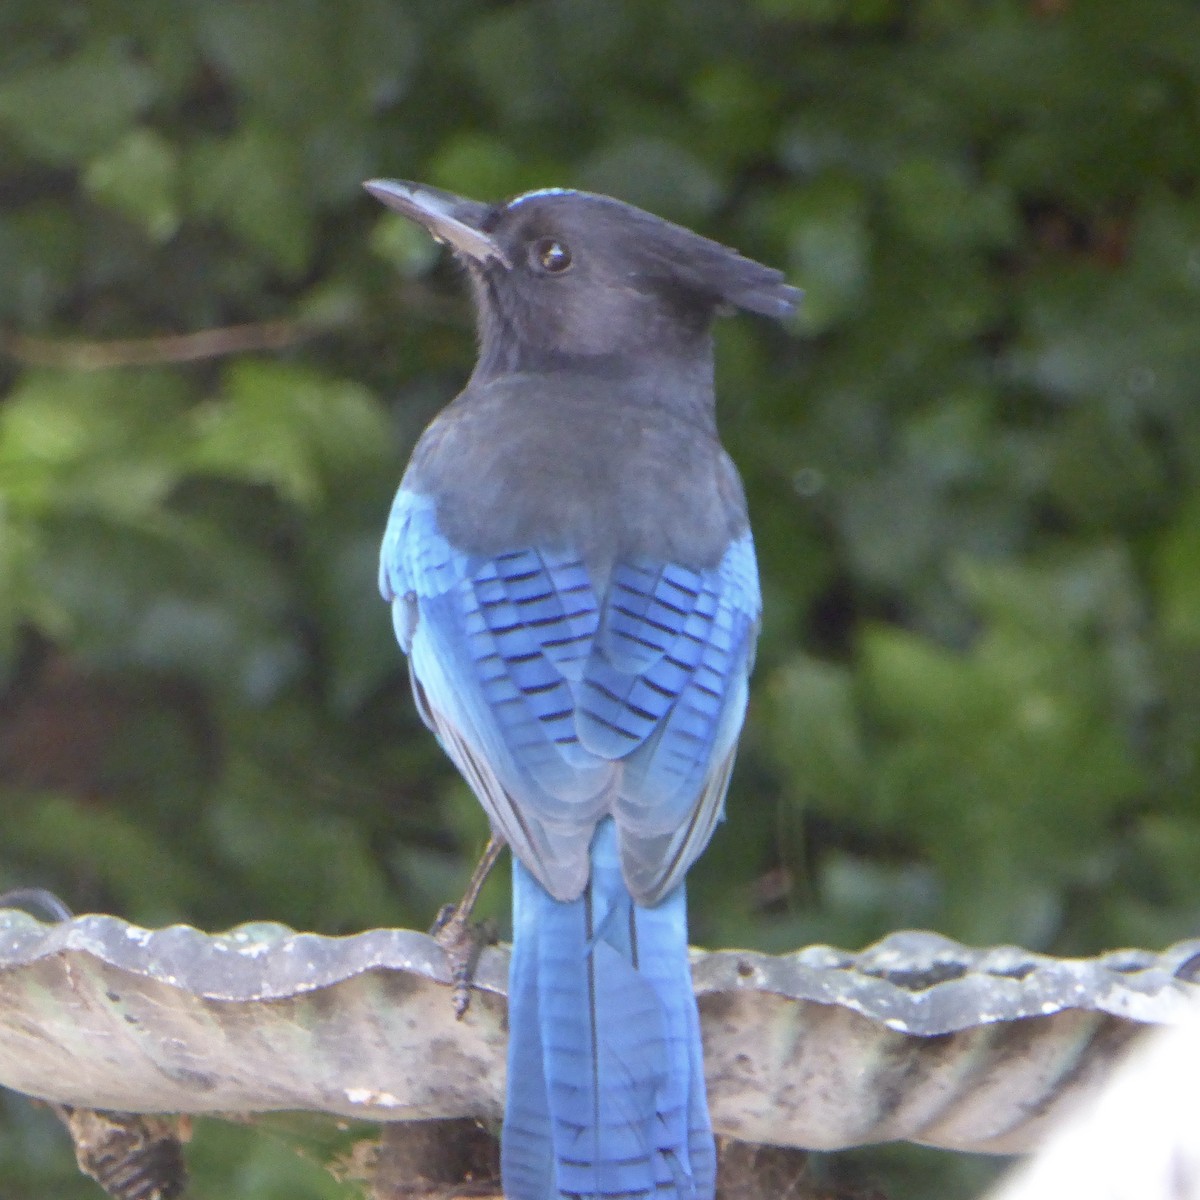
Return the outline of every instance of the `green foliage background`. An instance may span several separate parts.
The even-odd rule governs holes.
[[[613,192],[783,266],[808,296],[789,328],[742,318],[719,331],[723,433],[746,478],[764,575],[766,618],[747,732],[725,827],[693,874],[694,941],[781,950],[818,940],[856,947],[902,926],[1072,955],[1129,943],[1157,947],[1200,930],[1200,12],[1190,0],[616,0],[341,0],[3,1],[0,30],[0,887],[41,883],[80,909],[216,929],[256,917],[334,933],[389,923],[420,927],[459,889],[486,833],[479,811],[414,715],[373,564],[391,493],[415,436],[466,377],[473,343],[465,291],[432,242],[362,196],[360,180],[382,174],[423,180],[488,199],[551,183]],[[269,1139],[213,1125],[199,1137],[197,1194],[263,1199],[347,1195]],[[0,1103],[0,1187],[6,1200],[97,1195],[74,1171],[58,1128],[11,1095]],[[950,1155],[851,1158],[895,1196],[968,1196],[981,1175]],[[484,905],[504,913],[502,879]],[[210,329],[210,345],[170,340]]]

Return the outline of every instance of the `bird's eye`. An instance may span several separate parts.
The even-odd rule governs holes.
[[[563,272],[571,266],[572,258],[569,248],[563,243],[553,238],[544,238],[535,243],[533,250],[534,261],[545,273],[558,274]]]

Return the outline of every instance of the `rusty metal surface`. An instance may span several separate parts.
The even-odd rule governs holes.
[[[479,962],[474,999],[465,1021],[455,1021],[443,951],[425,934],[379,929],[346,938],[325,938],[263,923],[212,936],[182,925],[151,932],[107,916],[86,916],[51,926],[20,912],[0,909],[0,1084],[56,1103],[141,1112],[260,1112],[297,1109],[376,1120],[422,1117],[500,1117],[504,1089],[506,949],[487,949]],[[695,955],[694,972],[703,1020],[711,1106],[717,1131],[748,1141],[828,1149],[901,1138],[949,1148],[1005,1152],[1027,1149],[1063,1105],[1098,1088],[1115,1058],[1142,1026],[1175,1023],[1200,990],[1200,940],[1159,952],[1126,951],[1085,960],[1055,960],[1012,948],[972,950],[930,933],[898,933],[857,954],[818,946],[781,958],[734,950]]]

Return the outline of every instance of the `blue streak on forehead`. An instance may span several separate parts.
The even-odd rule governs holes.
[[[506,207],[510,211],[526,201],[543,197],[572,195],[577,193],[575,189],[559,187],[548,187],[530,191],[517,196],[507,203]]]

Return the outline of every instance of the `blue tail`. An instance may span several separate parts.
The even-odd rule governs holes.
[[[653,909],[634,904],[621,875],[614,822],[604,819],[592,843],[590,886],[573,902],[556,902],[514,856],[514,938],[510,977],[508,1081],[502,1159],[504,1193],[508,1200],[641,1200],[712,1200],[715,1188],[715,1153],[706,1100],[698,1017],[687,951],[686,898],[683,883]]]

